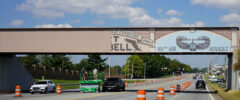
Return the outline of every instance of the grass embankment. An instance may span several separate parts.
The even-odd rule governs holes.
[[[56,80],[48,79],[44,79],[46,80],[50,80],[54,82],[54,84],[74,84],[79,83],[79,80]],[[79,88],[79,85],[74,85],[70,86],[62,86],[62,88],[63,90],[68,89],[74,89]],[[42,79],[35,79],[36,82],[39,82],[37,81]]]
[[[126,81],[129,83],[134,83],[135,81],[138,82],[142,82],[140,81],[145,82],[145,80],[140,80],[142,79],[136,80],[137,79],[133,80],[123,80]],[[167,76],[163,76],[158,78],[150,78],[153,79],[159,79],[172,77],[175,75],[165,75]],[[148,79],[147,77],[146,79]]]
[[[239,100],[240,96],[240,91],[228,91],[228,92],[225,90],[227,89],[219,86],[218,85],[217,83],[210,83],[212,82],[208,81],[208,77],[209,76],[205,75],[205,78],[208,85],[209,86],[212,88],[210,89],[217,90],[219,95],[226,100]]]
[[[44,79],[47,80],[51,80],[55,83],[53,84],[74,84],[79,83],[79,80],[58,80],[48,79]],[[64,90],[69,89],[74,89],[79,88],[79,85],[73,85],[69,86],[62,86],[63,91]],[[128,83],[134,83],[136,81],[138,82],[143,81],[144,83],[144,80],[126,80]],[[159,77],[162,78],[166,78],[174,76],[172,75],[166,75],[168,76]],[[35,79],[36,83],[37,82],[42,79]],[[104,84],[102,82],[101,81],[100,85]]]

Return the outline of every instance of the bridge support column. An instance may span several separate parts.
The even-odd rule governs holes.
[[[239,90],[239,81],[238,77],[239,79],[238,72],[238,71],[233,69],[234,64],[237,63],[237,56],[236,58],[237,54],[236,50],[234,50],[233,54],[229,54],[228,57],[228,66],[227,81],[227,90]]]
[[[226,55],[228,56],[228,67],[227,78],[226,82],[227,80],[227,85],[226,83],[227,87],[226,85],[227,89],[227,90],[231,90],[232,88],[232,69],[233,71],[232,64],[232,60],[233,56],[232,58],[233,55],[231,54]]]
[[[16,59],[18,58],[14,55],[2,54],[0,56],[0,92],[11,92],[15,90],[15,86],[18,85],[19,85],[23,88],[20,90],[24,91],[28,91],[29,90],[31,85],[34,81],[33,77],[30,74],[26,69],[24,66],[22,66],[21,62]]]

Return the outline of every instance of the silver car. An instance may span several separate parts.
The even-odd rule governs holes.
[[[49,80],[40,80],[40,81],[36,83],[30,87],[30,92],[31,94],[38,93],[43,93],[47,94],[49,92],[53,92],[54,94],[55,90],[55,86],[53,82]]]

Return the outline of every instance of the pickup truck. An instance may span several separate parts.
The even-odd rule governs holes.
[[[107,80],[103,83],[102,87],[102,91],[105,92],[106,90],[111,91],[112,90],[125,91],[125,83],[120,79],[122,78],[114,77],[112,78],[107,78]]]

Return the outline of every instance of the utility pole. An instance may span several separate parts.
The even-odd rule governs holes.
[[[144,78],[145,80],[146,68],[146,63],[145,61],[144,70]]]
[[[62,68],[61,68],[63,72],[63,55],[62,57]]]
[[[133,70],[134,64],[132,62],[132,72],[131,79],[133,79]]]
[[[109,56],[109,79],[110,77],[110,54]]]
[[[127,74],[129,80],[129,60],[128,62],[128,73]]]

